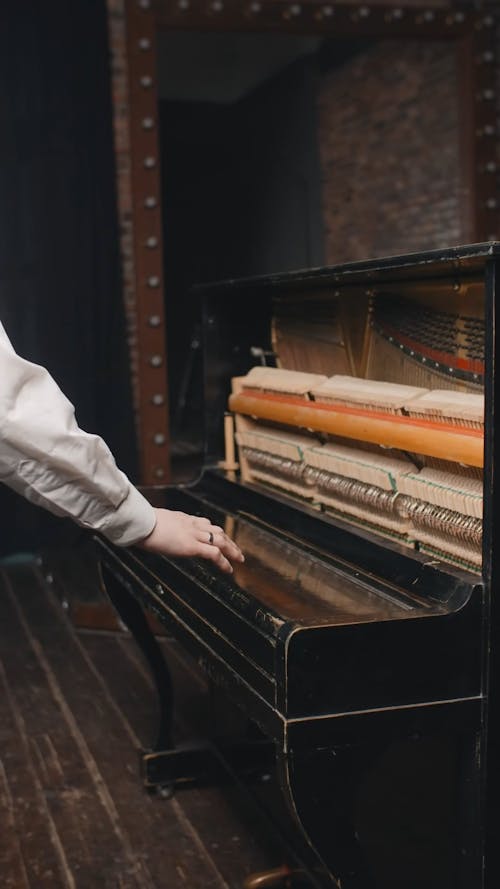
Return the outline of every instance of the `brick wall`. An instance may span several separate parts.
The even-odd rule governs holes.
[[[408,47],[395,44],[373,49],[365,59],[357,59],[322,87],[319,98],[328,261],[409,249],[414,245],[423,247],[461,240],[457,217],[458,160],[456,155],[457,99],[453,93],[455,77],[451,47],[415,45],[408,56]],[[123,0],[108,0],[118,178],[119,215],[121,226],[124,293],[132,352],[134,345],[134,283],[131,245],[132,229],[127,93],[126,41]],[[446,0],[399,0],[394,7],[433,8],[475,6],[474,0],[451,3]],[[422,158],[413,156],[433,143],[439,147],[428,159],[428,176],[422,177]],[[387,51],[390,55],[393,74],[384,63],[379,74],[380,61]],[[332,129],[330,122],[332,115],[344,123]],[[388,0],[370,0],[372,5],[382,4]],[[357,117],[359,124],[356,129],[356,108],[364,110]],[[382,107],[388,94],[391,98],[386,108]],[[433,178],[432,190],[425,184]],[[359,6],[357,0],[345,0]],[[402,83],[396,83],[396,71]],[[429,214],[430,200],[433,212]]]
[[[458,146],[458,100],[456,80],[456,53],[449,43],[383,41],[323,77],[318,97],[319,133],[327,263],[331,263],[456,244],[463,241],[460,225],[460,168]]]
[[[327,262],[333,262],[437,246],[465,240],[460,229],[459,199],[458,116],[454,54],[450,45],[403,43],[375,45],[364,58],[360,56],[325,80],[318,97],[322,160]],[[137,363],[130,171],[127,65],[124,0],[106,0],[108,7],[118,185],[118,210],[121,232],[123,289],[127,317],[135,406],[137,411]],[[409,7],[426,9],[477,7],[476,0],[397,0],[395,8]],[[495,6],[499,0],[484,0],[483,7]],[[352,0],[353,5],[362,9],[363,3]],[[500,96],[500,71],[498,67],[498,96]],[[500,168],[500,146],[496,149]],[[376,5],[380,0],[370,0],[370,5]]]

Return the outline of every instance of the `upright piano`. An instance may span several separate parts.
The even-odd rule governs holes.
[[[239,543],[247,559],[228,576],[201,560],[167,558],[115,546],[95,537],[104,587],[151,661],[163,707],[158,740],[142,757],[145,786],[172,787],[207,771],[203,750],[178,748],[172,735],[172,691],[168,669],[155,646],[143,610],[150,610],[206,671],[211,682],[244,714],[247,727],[241,738],[209,749],[236,774],[272,761],[277,816],[290,851],[280,885],[348,889],[487,889],[499,885],[497,828],[498,820],[499,599],[496,536],[496,324],[500,243],[485,243],[212,284],[197,289],[203,312],[205,448],[202,470],[191,484],[159,486],[144,491],[154,504],[209,517]],[[251,885],[279,885],[270,876]]]

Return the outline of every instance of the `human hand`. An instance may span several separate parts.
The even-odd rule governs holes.
[[[137,545],[150,552],[179,557],[201,557],[212,561],[223,571],[229,573],[233,571],[232,562],[244,562],[244,557],[240,549],[225,533],[221,527],[213,525],[208,518],[195,516],[179,511],[156,508],[156,523],[152,532]]]

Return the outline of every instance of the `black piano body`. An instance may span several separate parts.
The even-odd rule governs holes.
[[[290,868],[300,874],[292,885],[357,889],[481,889],[499,885],[494,831],[497,815],[498,781],[494,761],[498,748],[498,615],[495,548],[496,479],[495,392],[497,274],[500,245],[490,243],[217,284],[202,288],[206,449],[203,469],[194,483],[146,490],[154,504],[210,517],[239,542],[247,558],[229,577],[202,561],[169,559],[131,549],[123,551],[96,537],[105,589],[151,659],[164,709],[158,741],[142,758],[147,787],[180,777],[184,763],[171,735],[171,690],[169,675],[148,640],[141,610],[150,609],[256,728],[255,750],[264,739],[272,749],[276,780],[287,812],[283,829],[291,851]],[[241,480],[238,470],[224,468],[224,420],[232,378],[245,374],[260,355],[274,353],[271,331],[275,300],[291,301],[308,318],[316,305],[345,294],[354,317],[373,292],[414,293],[418,288],[444,290],[451,304],[468,293],[469,284],[484,302],[484,381],[485,403],[483,552],[482,570],[468,570],[414,550],[326,514],[280,490]],[[241,749],[252,759],[251,742]]]

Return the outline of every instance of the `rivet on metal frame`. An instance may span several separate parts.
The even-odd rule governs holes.
[[[222,11],[224,7],[224,3],[220,0],[212,0],[210,7],[212,11],[217,13]]]
[[[491,197],[486,200],[485,204],[488,209],[496,209],[498,205],[498,202],[496,198],[492,197]]]
[[[302,12],[302,8],[300,4],[291,4],[283,13],[283,18],[290,18],[299,16]]]
[[[147,50],[151,49],[151,41],[149,38],[143,37],[138,42],[139,49],[143,51],[147,51]]]
[[[147,10],[151,8],[151,0],[138,0],[138,7],[144,10]]]
[[[147,283],[149,288],[154,288],[158,287],[160,283],[160,279],[157,275],[152,275],[147,278]]]
[[[153,437],[153,440],[156,445],[161,445],[165,444],[166,438],[166,436],[162,433],[155,433]]]
[[[149,326],[156,328],[160,326],[161,324],[161,317],[158,315],[153,315],[149,316],[148,321]]]
[[[432,10],[426,10],[423,14],[423,18],[425,22],[431,22],[434,20],[435,16],[435,12]]]
[[[146,117],[142,119],[141,124],[142,128],[145,129],[149,130],[154,128],[155,123],[153,118],[151,117]]]
[[[398,8],[387,11],[385,15],[385,20],[388,22],[393,22],[402,19],[404,14],[402,9]]]
[[[187,11],[189,9],[190,5],[190,0],[178,0],[177,7],[178,5],[179,10],[183,11]]]
[[[156,467],[154,471],[154,473],[155,477],[159,478],[163,478],[165,474],[165,473],[164,469],[160,467]],[[162,591],[163,593],[163,589],[162,587]]]
[[[146,239],[145,246],[149,249],[153,249],[157,247],[158,245],[158,238],[154,236],[151,236]]]
[[[163,363],[163,359],[162,355],[158,354],[153,354],[150,358],[149,362],[151,366],[155,367],[160,367]]]
[[[261,12],[262,8],[262,4],[259,2],[251,2],[249,6],[249,12],[252,14],[257,14]]]
[[[156,207],[157,205],[157,198],[152,195],[148,195],[144,200],[144,206],[148,209],[152,209]]]
[[[156,406],[161,406],[165,403],[165,399],[163,394],[159,393],[155,393],[152,397],[151,402]]]
[[[144,88],[150,88],[153,84],[153,78],[149,75],[144,75],[140,77],[140,85]]]
[[[148,156],[144,158],[144,167],[148,169],[154,168],[156,164],[156,159],[152,156]]]

